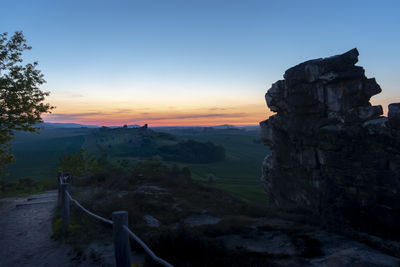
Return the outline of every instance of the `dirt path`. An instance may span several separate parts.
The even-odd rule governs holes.
[[[42,194],[21,198],[9,198],[0,200],[0,266],[71,266],[69,253],[71,248],[54,241],[50,238],[52,226],[51,225],[51,213],[56,204],[57,198],[57,191],[49,191]]]

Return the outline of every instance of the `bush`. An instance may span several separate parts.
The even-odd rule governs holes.
[[[9,181],[2,178],[0,178],[0,193],[2,197],[18,196],[23,195],[41,192],[42,191],[51,188],[51,187],[50,183],[46,180],[44,180],[36,181],[30,178],[19,178],[18,180],[14,181]]]
[[[209,163],[221,161],[225,160],[225,148],[222,146],[216,145],[211,142],[204,143],[198,142],[194,140],[187,140],[174,145],[163,146],[158,149],[163,153],[163,159],[171,161],[177,161],[191,163]]]
[[[71,173],[74,176],[78,177],[90,174],[97,171],[99,168],[98,160],[91,154],[86,152],[82,149],[76,153],[72,153],[69,155],[65,155],[61,158],[59,158],[60,166],[60,171]]]

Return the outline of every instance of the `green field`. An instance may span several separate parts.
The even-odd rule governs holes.
[[[51,129],[41,131],[40,134],[26,133],[20,133],[16,134],[14,141],[12,145],[13,151],[16,161],[5,168],[4,173],[5,173],[4,178],[14,180],[21,178],[31,178],[35,180],[46,180],[55,179],[59,163],[57,159],[65,154],[79,151],[83,144],[85,139],[83,135],[90,132],[86,129]]]
[[[132,165],[144,156],[129,156],[129,152],[142,149],[137,144],[138,135],[132,134],[133,129],[116,129],[102,132],[98,130],[83,128],[56,128],[43,130],[40,134],[18,133],[13,144],[13,152],[17,161],[6,168],[6,179],[15,180],[19,178],[31,178],[35,180],[46,179],[54,179],[58,166],[58,157],[78,151],[83,148],[99,157],[105,157],[116,165],[123,161],[128,162]],[[185,130],[177,128],[159,129],[150,132],[154,137],[151,145],[158,146],[171,144],[181,141],[190,139],[200,142],[211,142],[217,145],[222,145],[225,149],[226,155],[224,161],[203,164],[176,162],[179,166],[187,166],[191,170],[192,178],[206,183],[208,175],[211,174],[216,178],[208,185],[228,191],[244,199],[251,201],[265,201],[265,195],[262,191],[260,180],[261,174],[261,164],[264,157],[270,153],[269,149],[261,144],[258,129],[249,130],[204,128],[204,130]],[[150,145],[149,152],[149,156],[152,150]],[[164,132],[170,135],[166,135],[159,132]]]
[[[253,131],[225,133],[221,130],[217,133],[189,134],[176,134],[180,139],[193,139],[199,141],[210,141],[216,144],[223,145],[227,153],[225,161],[207,164],[190,164],[186,165],[191,169],[194,178],[206,181],[208,173],[212,173],[216,177],[215,181],[212,185],[231,192],[243,198],[251,200],[262,201],[266,200],[265,195],[262,191],[260,180],[261,176],[261,164],[266,155],[270,153],[269,149],[258,142],[259,138],[259,131]]]

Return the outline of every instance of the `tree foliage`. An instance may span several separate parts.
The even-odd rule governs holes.
[[[221,161],[225,160],[225,149],[223,146],[217,145],[211,142],[202,143],[189,139],[191,140],[182,141],[174,145],[169,145],[160,147],[159,150],[163,153],[162,155],[165,160],[176,161],[191,163],[209,163]]]
[[[65,155],[59,159],[60,165],[60,171],[66,172],[71,174],[75,177],[80,177],[91,174],[99,170],[99,166],[98,161],[92,154],[88,153],[83,149],[82,149],[76,153],[72,153],[69,155]]]
[[[49,95],[49,92],[44,92],[40,90],[39,86],[45,83],[43,75],[40,71],[36,69],[38,62],[23,64],[22,54],[25,50],[29,50],[32,48],[26,44],[26,41],[22,32],[15,32],[14,36],[8,37],[8,33],[0,33],[0,171],[2,166],[13,161],[13,157],[10,153],[10,142],[15,131],[26,131],[35,132],[39,129],[34,127],[35,124],[42,122],[41,115],[50,111],[53,107],[49,103],[44,103],[45,97]]]

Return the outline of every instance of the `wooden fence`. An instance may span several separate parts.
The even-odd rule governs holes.
[[[66,234],[70,223],[70,203],[72,202],[89,215],[103,222],[113,225],[113,239],[116,267],[131,267],[131,250],[129,241],[129,237],[132,237],[146,252],[154,260],[164,266],[168,267],[172,267],[172,265],[155,255],[145,243],[128,228],[128,211],[116,211],[112,213],[112,220],[109,220],[91,212],[82,206],[77,200],[73,199],[69,192],[71,176],[60,172],[58,175],[58,198],[61,209],[62,229],[63,233]]]

